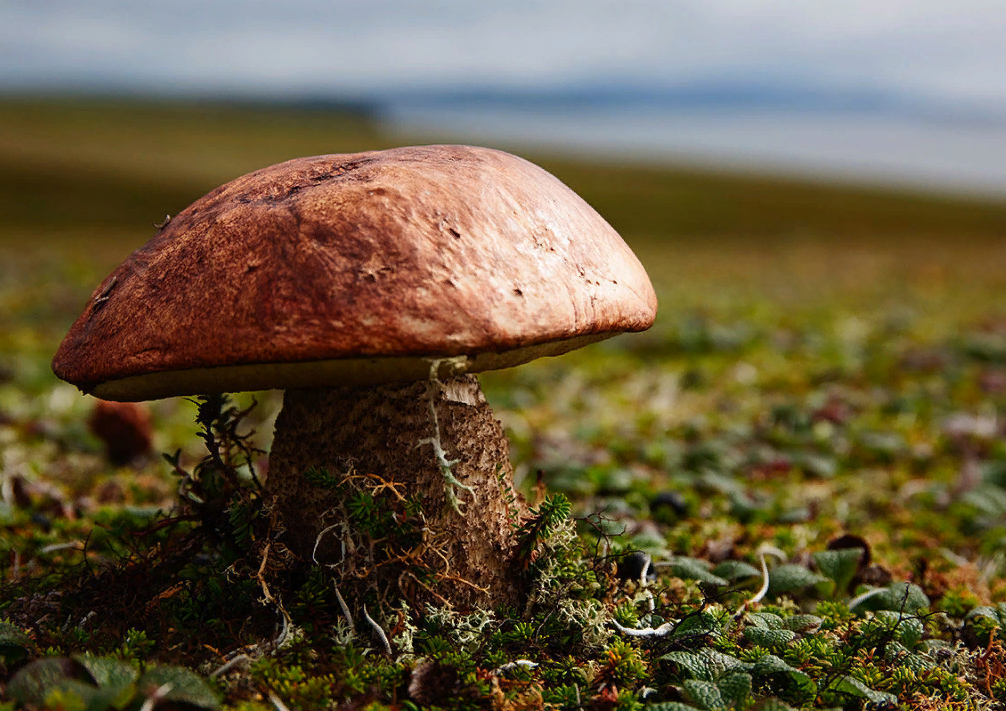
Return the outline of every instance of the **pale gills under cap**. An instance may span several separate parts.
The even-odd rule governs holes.
[[[182,211],[102,282],[54,356],[53,368],[57,376],[105,399],[139,400],[186,394],[297,387],[371,384],[428,377],[430,358],[468,357],[453,362],[454,371],[474,372],[515,365],[543,355],[554,355],[621,332],[645,330],[653,323],[657,299],[644,269],[616,232],[587,203],[545,170],[505,152],[465,146],[429,146],[295,159],[245,175],[214,190]]]

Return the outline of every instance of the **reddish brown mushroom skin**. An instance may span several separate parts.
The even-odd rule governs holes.
[[[297,159],[253,172],[212,191],[179,214],[103,281],[57,351],[52,365],[58,376],[105,399],[128,400],[221,390],[302,387],[319,382],[274,366],[278,364],[388,357],[489,356],[535,345],[553,353],[564,352],[561,342],[647,329],[655,316],[656,297],[641,265],[615,231],[583,200],[542,168],[501,151],[463,146],[430,146]],[[353,375],[347,382],[378,382],[425,377],[421,363],[413,371]],[[221,368],[269,364],[254,383],[256,371],[246,369],[234,383]],[[341,385],[348,380],[338,374],[324,384]],[[177,378],[150,378],[150,373],[176,373]],[[201,378],[191,376],[202,369],[217,369]]]

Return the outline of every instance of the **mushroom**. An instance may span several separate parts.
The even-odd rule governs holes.
[[[418,584],[436,598],[461,605],[519,601],[521,581],[514,567],[514,521],[527,511],[510,493],[512,471],[505,434],[486,402],[474,374],[560,354],[623,332],[644,330],[653,323],[657,300],[644,269],[614,229],[569,188],[540,167],[502,151],[466,146],[425,146],[295,159],[245,175],[210,192],[168,222],[100,284],[54,356],[53,372],[86,392],[108,400],[135,401],[194,394],[285,389],[284,404],[276,422],[265,487],[266,499],[282,519],[287,547],[305,559],[340,561],[348,533],[343,496],[304,475],[311,469],[339,477],[370,474],[421,500],[424,527],[440,541],[430,566],[444,574]]]

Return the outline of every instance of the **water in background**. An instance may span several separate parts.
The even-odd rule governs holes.
[[[566,109],[389,104],[385,116],[388,127],[404,138],[414,136],[503,147],[529,147],[551,149],[592,157],[695,164],[733,170],[768,171],[942,190],[950,190],[1006,198],[1006,122],[954,121],[883,115],[879,116],[775,111],[721,112],[713,110],[621,109],[617,107]]]

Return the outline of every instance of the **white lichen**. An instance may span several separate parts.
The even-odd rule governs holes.
[[[572,628],[580,630],[583,644],[590,649],[597,649],[607,645],[611,637],[611,632],[607,628],[607,623],[613,620],[610,612],[597,599],[577,600],[567,598],[560,601],[558,607],[559,619]]]
[[[399,623],[400,632],[391,639],[394,646],[399,652],[399,656],[395,661],[399,663],[413,659],[415,655],[414,641],[415,635],[418,631],[418,627],[413,622],[410,607],[404,600],[399,602],[399,608],[391,610],[397,613],[401,622]]]
[[[471,651],[483,642],[487,633],[487,629],[495,625],[496,621],[494,612],[490,610],[477,609],[470,614],[461,614],[446,607],[435,607],[427,603],[426,608],[426,616],[429,621],[441,629],[448,635],[463,649]]]
[[[433,447],[434,453],[438,466],[445,481],[445,494],[452,509],[460,515],[464,515],[460,508],[460,503],[455,492],[456,487],[471,493],[474,502],[475,492],[473,488],[460,482],[454,475],[452,467],[461,460],[448,460],[443,447],[436,408],[436,401],[443,391],[444,385],[437,377],[442,364],[446,364],[451,367],[453,372],[459,373],[464,371],[467,359],[464,355],[452,358],[436,359],[430,359],[430,369],[426,394],[428,414],[433,431],[433,436],[420,440],[417,446],[429,444]]]

